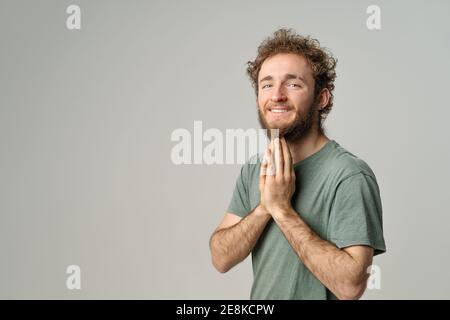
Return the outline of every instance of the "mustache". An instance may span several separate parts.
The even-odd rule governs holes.
[[[275,106],[279,106],[284,107],[291,108],[290,104],[282,103],[270,103],[266,105],[266,108],[271,108]]]

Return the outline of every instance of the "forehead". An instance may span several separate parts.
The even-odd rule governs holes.
[[[287,74],[296,74],[308,80],[313,81],[313,76],[312,69],[305,58],[299,55],[291,53],[285,54],[277,54],[265,60],[262,65],[258,76],[258,80],[267,76],[271,76],[275,78],[281,77]]]

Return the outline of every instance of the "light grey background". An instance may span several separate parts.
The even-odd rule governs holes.
[[[240,165],[173,165],[170,158],[172,131],[179,127],[193,131],[193,120],[202,120],[204,128],[258,128],[253,91],[245,73],[245,62],[255,57],[257,45],[278,27],[291,27],[303,34],[317,38],[339,58],[335,105],[326,122],[328,136],[367,162],[375,172],[380,186],[384,212],[384,228],[388,252],[373,261],[382,269],[382,289],[366,291],[365,299],[450,298],[449,237],[450,212],[448,208],[450,172],[448,83],[450,68],[450,3],[445,1],[69,1],[11,1],[0,0],[0,255],[0,298],[42,298],[245,299],[249,297],[252,278],[250,258],[223,276],[211,266],[208,244],[209,236],[221,219],[231,196]],[[366,27],[366,9],[371,3],[381,6],[382,31],[369,31]],[[71,3],[81,6],[82,30],[73,32],[66,28],[66,9]],[[70,291],[66,288],[66,267],[72,264],[81,266],[82,289]]]

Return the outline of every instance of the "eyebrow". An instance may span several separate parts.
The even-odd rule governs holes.
[[[291,74],[287,74],[284,76],[284,80],[297,79],[298,79],[304,82],[305,83],[307,83],[303,77],[297,75]],[[273,77],[269,75],[260,80],[259,83],[266,81],[273,80]]]

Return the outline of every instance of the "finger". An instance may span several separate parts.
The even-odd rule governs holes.
[[[275,159],[275,168],[276,172],[275,172],[277,176],[283,176],[284,174],[284,161],[282,149],[279,137],[274,139]]]
[[[262,159],[260,170],[259,187],[260,190],[263,190],[265,184],[265,180],[267,171],[267,163],[266,156],[264,156],[263,161]]]
[[[263,157],[261,164],[260,176],[261,175],[266,175],[268,163],[267,158],[267,152],[266,152]]]
[[[267,148],[263,156],[262,163],[261,161],[261,166],[260,175],[264,175],[264,177],[267,173],[268,161],[269,154]]]
[[[271,145],[266,149],[267,155],[266,159],[267,161],[267,171],[266,175],[268,176],[272,176],[275,174],[274,167],[274,162],[272,149],[272,145]]]
[[[292,157],[289,146],[288,145],[284,137],[281,140],[282,147],[284,159],[284,173],[285,177],[288,177],[290,175],[293,168],[293,162]]]

